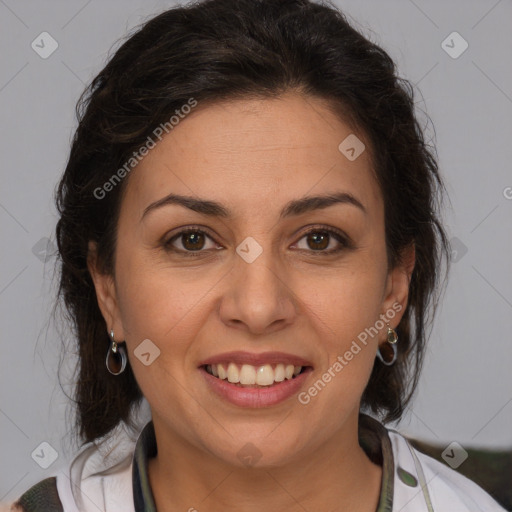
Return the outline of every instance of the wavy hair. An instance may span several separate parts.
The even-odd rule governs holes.
[[[116,228],[124,189],[129,176],[100,200],[95,193],[140,147],[153,131],[192,97],[201,105],[230,99],[275,98],[289,91],[325,100],[332,110],[362,132],[370,142],[373,168],[384,198],[386,243],[390,268],[398,263],[404,249],[414,244],[416,261],[410,284],[409,301],[399,326],[398,361],[389,368],[376,359],[360,405],[382,415],[384,423],[400,418],[416,387],[422,364],[428,326],[434,312],[444,255],[448,266],[448,242],[438,214],[444,189],[433,148],[427,143],[415,113],[413,85],[397,75],[395,64],[388,54],[350,25],[343,13],[332,5],[304,0],[206,0],[169,9],[151,18],[127,37],[83,93],[77,105],[78,126],[73,139],[69,159],[56,192],[56,204],[60,216],[55,230],[59,254],[59,295],[75,331],[79,359],[74,399],[77,409],[75,429],[84,443],[102,437],[123,421],[129,423],[134,406],[140,403],[142,395],[130,366],[117,378],[106,371],[105,357],[110,341],[87,266],[88,242],[95,241],[100,270],[113,274],[116,245]]]

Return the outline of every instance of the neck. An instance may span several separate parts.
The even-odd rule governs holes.
[[[285,510],[295,512],[314,510],[373,512],[377,510],[381,490],[382,468],[372,463],[358,443],[356,415],[355,420],[344,426],[329,441],[290,463],[278,466],[256,467],[245,467],[233,466],[190,444],[175,433],[168,435],[164,425],[153,418],[158,449],[158,455],[148,461],[148,474],[156,506],[159,512],[205,511],[216,512],[241,509],[245,512],[260,512],[264,510]]]

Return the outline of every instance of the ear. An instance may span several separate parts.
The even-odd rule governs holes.
[[[115,281],[113,276],[102,271],[98,263],[97,252],[97,247],[95,242],[89,240],[87,262],[87,266],[95,287],[96,295],[99,307],[106,324],[108,332],[113,328],[116,341],[124,341],[125,335],[122,323],[115,284]]]
[[[413,243],[402,250],[399,261],[394,268],[389,270],[387,278],[386,288],[384,296],[383,307],[383,313],[392,309],[397,313],[390,322],[390,326],[394,328],[399,324],[408,303],[409,287],[413,270],[415,265],[415,248]]]

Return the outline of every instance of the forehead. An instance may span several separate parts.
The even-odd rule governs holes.
[[[227,101],[206,105],[200,104],[155,145],[131,173],[125,196],[126,206],[141,213],[148,204],[172,192],[214,200],[232,205],[232,210],[238,212],[244,210],[261,211],[262,205],[282,204],[297,197],[337,191],[351,193],[365,204],[378,208],[381,202],[380,191],[373,175],[368,144],[356,159],[346,158],[346,144],[339,148],[341,142],[348,140],[359,152],[365,139],[363,134],[357,133],[330,110],[324,101],[296,94],[288,94],[276,99],[254,99]]]

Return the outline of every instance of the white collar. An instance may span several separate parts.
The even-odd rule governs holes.
[[[446,465],[414,449],[405,437],[398,432],[390,429],[388,433],[392,443],[394,464],[394,491],[392,512],[443,512],[447,510],[461,512],[507,512],[495,500],[475,483]],[[416,487],[406,483],[412,481],[407,475],[412,475],[417,483]]]
[[[136,436],[124,423],[120,423],[109,436],[102,439],[95,443],[90,443],[84,446],[70,463],[66,471],[61,471],[57,476],[57,489],[65,512],[97,512],[101,510],[107,512],[134,512],[132,476],[133,456],[136,442],[140,433]]]
[[[404,436],[393,430],[388,430],[393,456],[393,501],[392,512],[444,512],[448,509],[459,512],[507,512],[484,491],[473,482],[450,468],[413,448]],[[137,438],[121,427],[112,439],[99,443],[86,445],[73,460],[66,471],[61,471],[57,476],[57,488],[65,512],[135,512],[134,508],[132,474],[134,449],[140,433]]]

